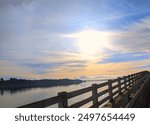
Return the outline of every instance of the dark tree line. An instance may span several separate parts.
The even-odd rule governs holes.
[[[16,90],[28,88],[38,88],[47,87],[58,86],[62,86],[74,84],[78,84],[84,81],[76,79],[75,80],[69,79],[51,79],[35,80],[30,80],[22,79],[10,78],[10,80],[5,80],[2,78],[1,77],[0,86],[0,90]]]

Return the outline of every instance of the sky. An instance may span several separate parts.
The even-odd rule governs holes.
[[[150,0],[0,0],[0,77],[6,78],[17,77],[15,78],[38,79],[45,79],[76,78],[80,78],[95,77],[95,78],[107,76],[115,76],[126,75],[145,70],[150,70]]]

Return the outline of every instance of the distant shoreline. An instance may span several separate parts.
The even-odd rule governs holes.
[[[19,90],[24,89],[39,88],[53,87],[56,86],[64,86],[68,85],[79,84],[85,81],[82,80],[76,79],[75,80],[71,79],[57,79],[59,80],[51,79],[48,80],[48,79],[43,80],[45,79],[41,80],[29,80],[21,79],[11,78],[10,80],[0,81],[0,90]]]

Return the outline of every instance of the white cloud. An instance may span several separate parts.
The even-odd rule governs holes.
[[[150,45],[149,47],[150,41],[150,18],[146,18],[142,20],[138,22],[137,22],[131,26],[126,29],[128,30],[119,33],[118,35],[114,37],[114,45],[116,45],[116,49],[120,50],[129,51],[150,52]]]

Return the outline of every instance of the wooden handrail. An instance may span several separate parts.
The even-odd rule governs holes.
[[[18,107],[21,108],[34,108],[38,107],[43,108],[41,107],[46,107],[56,104],[58,104],[59,109],[60,108],[75,107],[80,107],[92,101],[93,103],[91,107],[98,107],[104,103],[106,103],[107,101],[111,101],[109,102],[114,103],[114,97],[117,95],[122,95],[122,94],[124,90],[128,90],[129,87],[133,87],[141,85],[141,83],[144,83],[144,81],[148,76],[146,75],[150,73],[148,71],[145,71],[137,73],[122,77],[116,78],[118,79],[109,80],[106,82],[98,84],[93,84],[92,86],[81,89],[75,91],[69,92],[59,92],[57,96],[46,99],[40,101],[25,105]],[[68,104],[68,99],[74,98],[75,97],[89,92],[93,93],[92,94],[91,96],[86,98],[87,99],[82,100],[71,105]],[[106,87],[106,89],[100,92],[97,90],[103,87]],[[103,96],[107,94],[109,96],[106,96],[99,101],[98,98]],[[141,81],[140,82],[140,83],[137,82]]]

